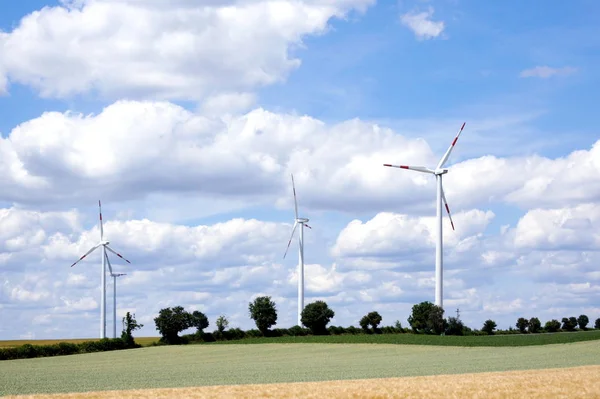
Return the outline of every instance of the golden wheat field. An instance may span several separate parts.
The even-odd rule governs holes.
[[[585,366],[572,368],[463,374],[394,378],[295,383],[236,385],[208,386],[202,387],[94,392],[47,395],[8,396],[7,399],[55,399],[59,398],[72,399],[111,399],[182,398],[371,398],[526,398],[600,398],[600,366]]]

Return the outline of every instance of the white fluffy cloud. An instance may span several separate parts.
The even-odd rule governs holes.
[[[324,33],[331,18],[343,18],[352,10],[364,11],[375,0],[342,0],[312,1],[267,0],[213,1],[148,1],[82,0],[64,2],[62,6],[47,7],[25,16],[12,31],[0,34],[0,93],[6,89],[6,80],[35,87],[44,97],[64,97],[82,93],[94,92],[109,97],[119,96],[170,99],[200,99],[215,92],[246,90],[274,83],[286,78],[289,72],[301,64],[291,53],[294,47],[301,45],[303,36]]]
[[[0,170],[5,178],[0,184],[5,200],[36,206],[69,206],[103,198],[113,201],[135,200],[154,195],[177,195],[177,201],[185,201],[185,195],[200,196],[216,204],[215,199],[290,206],[289,173],[294,173],[302,207],[367,212],[383,211],[434,213],[435,179],[425,174],[383,167],[384,162],[434,166],[439,158],[424,140],[403,135],[390,129],[356,119],[332,125],[307,116],[273,113],[260,108],[243,115],[218,116],[192,112],[168,102],[118,101],[96,115],[49,112],[15,127],[6,139],[0,139]],[[600,172],[600,141],[587,150],[576,151],[563,158],[551,159],[535,155],[526,157],[502,158],[489,155],[452,164],[450,173],[444,176],[444,189],[453,212],[484,204],[503,202],[523,207],[552,207],[600,200],[600,182],[595,178]]]
[[[442,21],[433,21],[432,18],[434,11],[433,7],[429,7],[427,11],[420,12],[412,11],[404,14],[400,16],[401,23],[410,29],[418,39],[423,40],[431,39],[441,35],[445,28],[445,23]]]

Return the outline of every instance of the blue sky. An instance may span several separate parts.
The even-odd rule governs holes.
[[[356,324],[364,312],[380,310],[386,323],[405,322],[414,301],[433,300],[433,180],[402,170],[384,170],[380,163],[437,163],[464,120],[468,123],[448,164],[454,167],[444,181],[457,232],[444,220],[446,251],[445,299],[473,328],[492,317],[505,329],[524,313],[550,319],[588,312],[591,319],[600,318],[600,276],[590,268],[600,249],[600,192],[595,99],[600,88],[600,30],[594,18],[600,10],[596,2],[529,1],[520,5],[470,1],[332,1],[331,9],[317,8],[312,2],[286,3],[294,18],[267,8],[262,0],[235,6],[245,25],[225,18],[217,5],[202,9],[202,1],[168,5],[109,0],[83,1],[69,10],[58,2],[24,1],[4,5],[0,17],[0,88],[4,77],[8,79],[7,94],[0,97],[3,186],[0,243],[3,286],[0,290],[0,316],[20,318],[19,326],[0,327],[0,338],[96,336],[99,306],[98,272],[92,259],[78,270],[65,268],[97,240],[95,201],[100,197],[116,245],[133,260],[128,278],[123,280],[118,314],[133,310],[146,325],[143,334],[154,335],[152,319],[161,307],[179,304],[206,312],[212,319],[225,312],[235,325],[250,328],[245,307],[254,294],[273,294],[280,307],[281,327],[295,324],[295,254],[281,260],[293,219],[289,173],[295,173],[301,213],[310,218],[313,231],[307,231],[307,300],[326,299],[336,311],[335,324]],[[194,292],[177,288],[198,281]],[[572,219],[584,227],[573,230],[566,223]],[[139,15],[136,24],[126,24],[128,15]],[[151,30],[144,25],[151,17],[156,19]],[[155,281],[167,281],[148,294]],[[555,289],[574,295],[555,296]]]

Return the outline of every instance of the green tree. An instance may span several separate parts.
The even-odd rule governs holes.
[[[562,319],[563,326],[562,324],[562,329],[568,331],[574,331],[577,326],[577,320],[575,317],[571,317],[567,318],[566,317]]]
[[[422,333],[431,334],[431,333],[440,334],[444,331],[447,325],[447,321],[443,317],[444,312],[442,308],[428,301],[425,301],[413,306],[411,315],[409,316],[408,321],[411,326],[412,330],[418,333]]]
[[[557,332],[560,328],[561,325],[559,321],[555,319],[553,319],[551,320],[546,322],[544,328],[547,332]]]
[[[580,329],[584,330],[588,329],[586,328],[589,323],[589,319],[587,315],[581,315],[577,318],[577,322]]]
[[[256,298],[254,301],[249,303],[249,312],[250,316],[255,322],[257,327],[263,335],[266,335],[271,327],[276,324],[277,318],[277,313],[275,301],[272,301],[270,296],[262,296]]]
[[[206,315],[203,313],[199,311],[193,311],[192,314],[192,323],[191,327],[196,327],[197,331],[196,334],[200,335],[204,332],[202,331],[209,326],[209,321]]]
[[[362,317],[359,323],[362,329],[368,332],[376,333],[379,324],[381,323],[382,319],[381,315],[377,311],[373,311]]]
[[[485,332],[489,335],[493,335],[495,330],[497,326],[496,322],[490,319],[489,319],[485,321],[483,326],[481,330]]]
[[[314,335],[327,335],[327,325],[334,316],[334,311],[330,309],[324,301],[316,301],[307,305],[306,305],[301,314],[301,323],[308,328],[309,328]]]
[[[600,329],[600,318],[599,318],[595,320],[595,327],[596,329]]]
[[[518,328],[521,333],[525,333],[527,328],[529,327],[529,321],[525,318],[521,317],[517,319],[516,326]]]
[[[455,317],[449,317],[448,320],[447,324],[447,328],[445,332],[446,335],[453,335],[462,336],[464,333],[464,325],[461,320]]]
[[[125,342],[127,347],[135,347],[135,342],[133,337],[132,332],[143,327],[143,324],[138,324],[135,318],[135,314],[132,315],[130,312],[127,312],[125,316],[122,320],[123,320],[123,325],[124,327],[121,335],[121,339]]]
[[[229,323],[225,316],[224,315],[220,315],[216,321],[216,325],[219,332],[219,333],[223,333],[227,328],[229,324]]]
[[[162,336],[161,340],[166,343],[171,344],[176,344],[181,343],[181,339],[178,334],[183,331],[193,326],[193,316],[181,306],[177,306],[172,308],[167,308],[161,309],[158,316],[154,319],[157,329]]]
[[[536,317],[532,317],[529,321],[528,326],[528,331],[531,333],[539,333],[541,329],[541,324],[540,320]]]

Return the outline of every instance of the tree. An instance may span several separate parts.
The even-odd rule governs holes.
[[[574,331],[577,326],[577,320],[575,317],[571,317],[567,318],[566,317],[562,319],[563,326],[562,324],[562,329],[568,331]]]
[[[128,311],[123,319],[123,324],[124,328],[121,335],[121,339],[125,342],[127,347],[135,347],[134,337],[132,336],[132,332],[143,327],[143,324],[138,324],[135,318],[135,314],[133,315]]]
[[[445,332],[446,335],[455,335],[462,336],[464,333],[464,325],[461,320],[455,317],[449,317],[448,320],[447,324],[447,328]]]
[[[517,329],[518,328],[521,333],[525,333],[529,325],[529,321],[526,319],[522,317],[521,317],[517,320],[516,325]]]
[[[196,327],[197,331],[196,334],[200,335],[204,332],[202,331],[209,326],[209,321],[206,315],[203,313],[199,311],[193,311],[192,316],[192,323],[191,327]]]
[[[330,309],[324,301],[316,301],[307,305],[306,305],[301,314],[301,323],[308,328],[309,328],[314,335],[323,335],[327,334],[327,325],[334,316],[334,311]]]
[[[181,338],[178,336],[179,332],[183,331],[193,326],[194,320],[193,316],[181,306],[177,306],[172,308],[167,308],[161,309],[158,316],[154,319],[157,329],[162,336],[161,340],[166,343],[171,344],[177,344],[181,342]]]
[[[217,328],[220,333],[223,333],[228,326],[230,324],[224,315],[220,315],[216,322],[216,324]]]
[[[381,323],[382,319],[381,315],[377,312],[373,311],[362,317],[359,323],[363,330],[368,331],[372,331],[373,333],[377,332],[377,328],[380,323]],[[369,330],[369,325],[371,328],[371,330]]]
[[[429,314],[427,322],[427,329],[432,332],[438,335],[442,334],[445,331],[448,324],[446,320],[443,316],[444,310],[440,307],[434,305]]]
[[[414,331],[418,333],[424,333],[428,334],[433,333],[440,334],[444,331],[447,324],[446,320],[442,317],[444,312],[442,308],[428,301],[424,301],[412,307],[412,312],[408,319],[408,321]]]
[[[589,318],[586,316],[588,315],[581,315],[577,318],[577,322],[580,329],[585,330],[586,330],[586,328],[589,323]]]
[[[550,320],[552,321],[547,321],[545,324],[544,329],[548,332],[557,332],[560,328],[561,325],[559,321],[555,319]]]
[[[250,316],[255,322],[257,327],[263,335],[267,335],[269,329],[276,324],[277,316],[276,304],[272,301],[270,296],[262,296],[256,298],[254,301],[249,303],[249,310]]]
[[[493,335],[495,330],[497,326],[496,322],[490,319],[489,319],[485,321],[483,326],[481,330],[485,332],[489,335]]]
[[[599,318],[595,320],[595,327],[596,329],[600,329],[600,318]]]
[[[541,329],[541,324],[540,320],[536,317],[532,317],[529,321],[528,326],[528,331],[531,333],[539,333]]]

